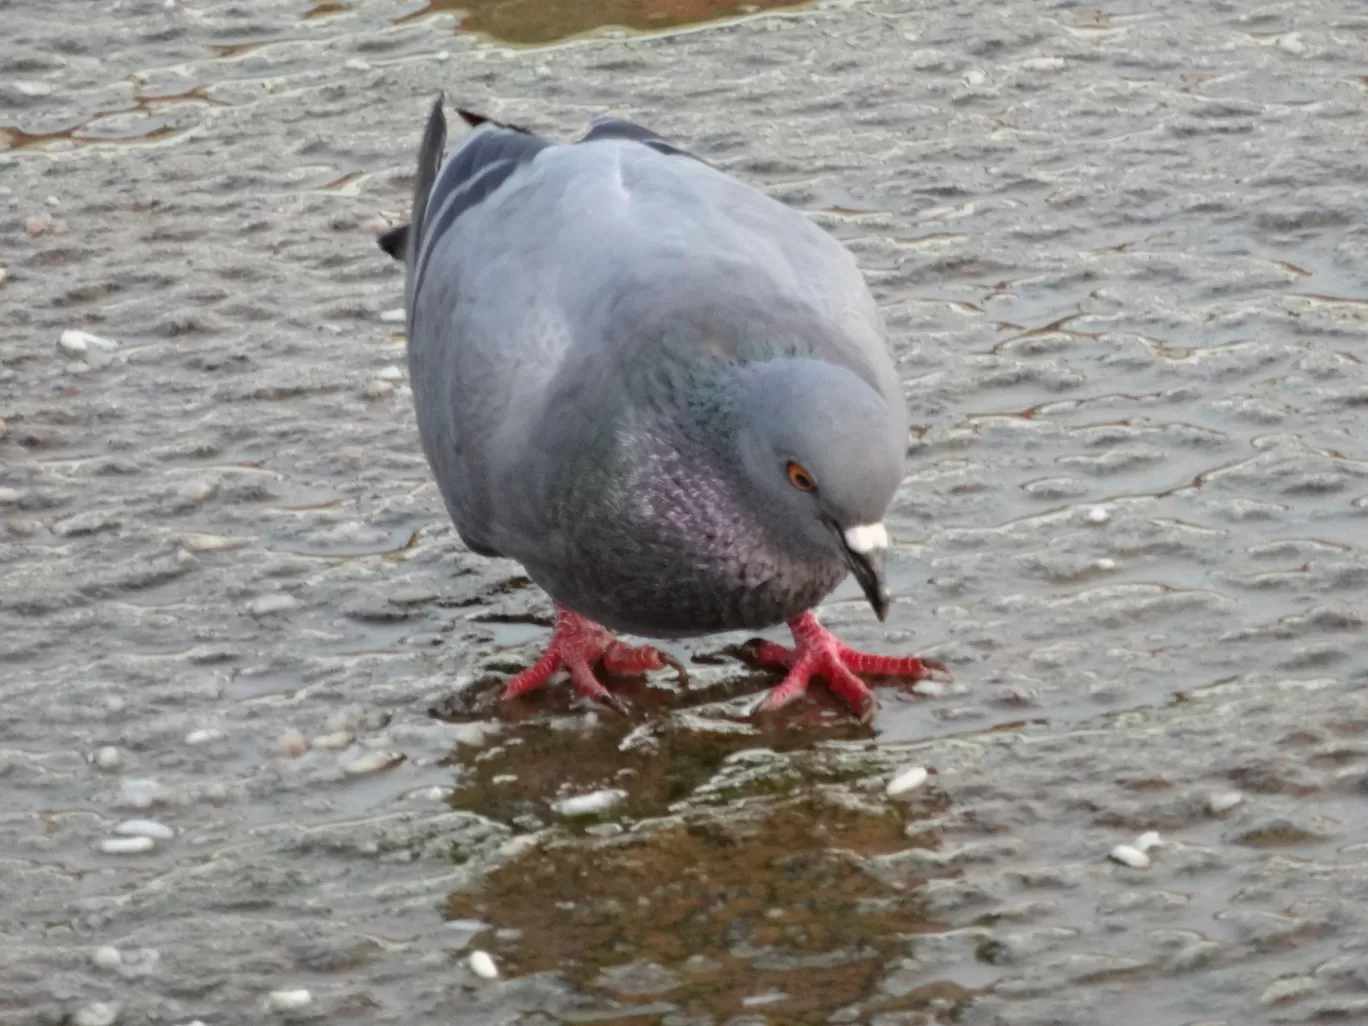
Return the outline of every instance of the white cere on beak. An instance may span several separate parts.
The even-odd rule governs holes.
[[[885,525],[881,522],[872,524],[858,525],[847,529],[844,533],[845,543],[852,552],[863,555],[875,551],[881,551],[887,549],[889,544],[889,538]]]

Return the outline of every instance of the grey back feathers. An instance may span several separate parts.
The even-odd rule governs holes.
[[[474,130],[443,156],[446,133],[440,98],[429,118],[420,151],[412,221],[381,239],[382,248],[406,262],[410,376],[423,446],[459,535],[474,551],[516,559],[555,599],[615,629],[660,636],[775,623],[812,605],[844,575],[839,554],[815,533],[803,544],[788,537],[800,507],[784,511],[765,481],[738,454],[746,437],[793,438],[817,463],[839,468],[844,449],[880,464],[863,475],[832,471],[831,510],[880,516],[900,475],[907,416],[874,301],[847,250],[810,221],[641,126],[613,118],[598,119],[579,142],[563,144],[462,111]],[[801,407],[768,411],[769,418],[824,418],[838,430],[761,431],[743,367],[773,363],[774,385],[788,387]]]

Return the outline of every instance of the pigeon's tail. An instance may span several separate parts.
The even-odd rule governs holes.
[[[413,266],[411,247],[421,239],[429,197],[440,167],[446,140],[447,124],[442,108],[444,94],[440,93],[433,104],[418,153],[418,166],[410,224],[401,225],[381,235],[378,239],[379,246],[393,258]]]

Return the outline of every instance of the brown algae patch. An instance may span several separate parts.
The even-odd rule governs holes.
[[[907,849],[904,816],[893,808],[865,804],[838,788],[808,788],[795,797],[662,822],[610,838],[583,837],[543,843],[492,872],[476,888],[450,896],[445,910],[451,919],[476,919],[492,927],[477,943],[492,950],[509,976],[551,971],[561,974],[616,1022],[656,1023],[665,1009],[719,1023],[748,1012],[772,1026],[820,1023],[839,1010],[857,1007],[859,1016],[888,1011],[928,1011],[949,1021],[970,993],[952,982],[932,982],[899,996],[880,991],[879,982],[903,952],[908,937],[942,928],[926,918],[915,885],[881,880],[865,870],[865,859]]]

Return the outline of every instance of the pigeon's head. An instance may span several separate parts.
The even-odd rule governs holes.
[[[889,596],[884,577],[884,557],[889,538],[883,520],[904,473],[906,419],[904,411],[891,409],[881,394],[853,372],[833,364],[807,359],[790,359],[751,365],[743,370],[741,416],[736,435],[741,467],[757,515],[786,545],[804,551],[839,555],[849,567],[881,621],[886,616]]]

